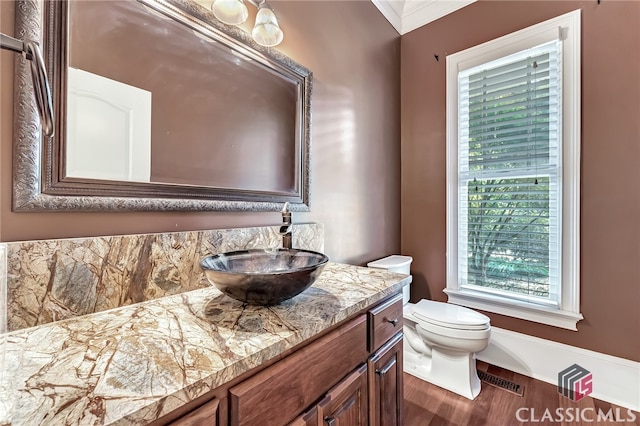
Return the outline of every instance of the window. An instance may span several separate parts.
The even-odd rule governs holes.
[[[579,311],[579,248],[580,38],[580,14],[578,10],[447,57],[447,288],[448,302],[574,330],[582,316]]]

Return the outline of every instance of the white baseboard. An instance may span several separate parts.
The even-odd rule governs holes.
[[[557,386],[558,373],[575,363],[591,372],[593,377],[593,391],[591,397],[640,412],[640,363],[576,347],[503,329],[493,327],[489,347],[475,355],[477,359]]]

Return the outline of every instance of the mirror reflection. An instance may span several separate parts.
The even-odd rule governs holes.
[[[73,1],[69,3],[69,57],[67,105],[66,177],[194,185],[252,190],[294,192],[297,184],[297,162],[299,131],[297,121],[299,81],[277,72],[230,47],[209,38],[135,1]]]

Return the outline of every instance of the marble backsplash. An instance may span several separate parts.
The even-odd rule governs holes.
[[[0,348],[2,347],[3,332],[4,334],[7,330],[7,289],[6,266],[7,262],[6,261],[7,245],[3,243],[0,243]],[[0,366],[2,364],[2,353],[0,349]]]
[[[241,228],[217,230],[52,240],[5,243],[1,245],[6,254],[0,261],[0,299],[6,291],[6,303],[0,303],[0,333],[5,316],[7,332],[78,316],[84,315],[206,287],[209,283],[199,266],[200,260],[207,255],[242,249],[281,247],[281,237],[278,233],[279,226],[269,227]],[[293,247],[323,252],[324,247],[324,227],[319,224],[294,224],[293,229]]]

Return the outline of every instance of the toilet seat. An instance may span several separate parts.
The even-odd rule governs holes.
[[[489,327],[490,319],[489,317],[467,308],[442,302],[437,302],[429,300],[422,300],[412,306],[412,314],[417,321],[457,330],[485,330]]]

